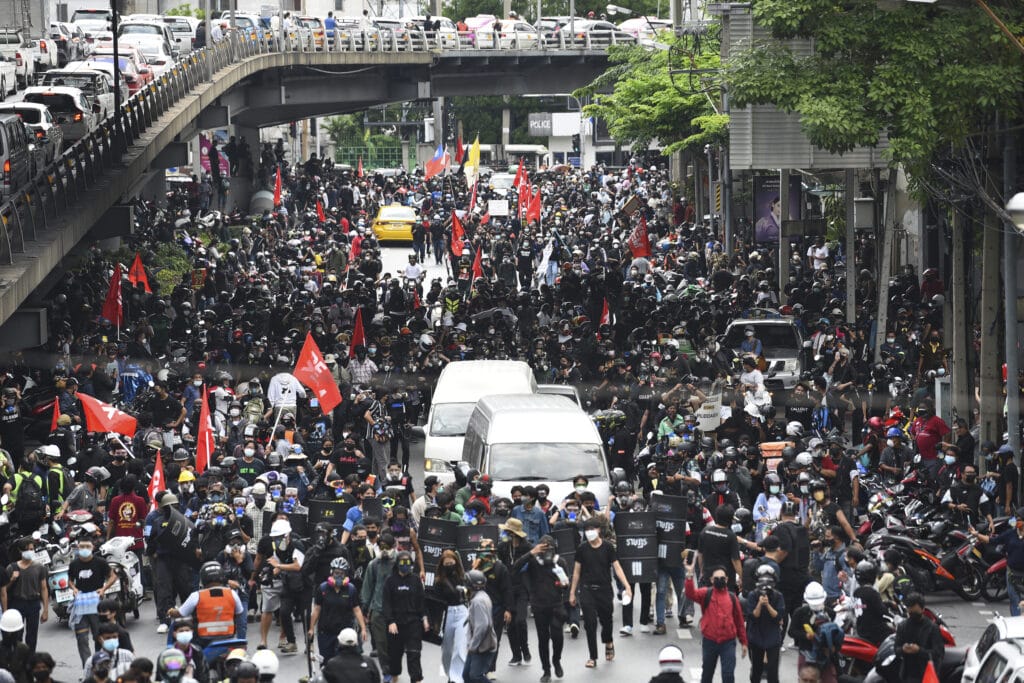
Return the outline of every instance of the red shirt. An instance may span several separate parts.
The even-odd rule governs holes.
[[[949,427],[943,420],[935,414],[919,425],[915,439],[918,450],[923,460],[933,460],[938,457],[937,448],[943,437],[951,431]]]
[[[686,597],[703,608],[705,596],[708,591],[714,591],[706,610],[702,611],[700,626],[701,632],[704,637],[716,643],[723,643],[737,638],[742,645],[747,646],[747,638],[744,619],[738,598],[729,591],[715,591],[711,588],[696,588],[692,578],[688,577],[685,583],[685,591]]]
[[[136,539],[133,549],[143,549],[143,524],[149,507],[143,498],[134,493],[120,494],[112,499],[109,508],[109,515],[111,522],[114,526],[114,536],[121,536],[132,537]]]

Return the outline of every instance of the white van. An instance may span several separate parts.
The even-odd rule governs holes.
[[[425,475],[436,475],[443,484],[455,481],[454,466],[460,459],[463,449],[463,440],[470,417],[480,396],[497,394],[536,394],[538,386],[531,368],[527,363],[521,361],[476,360],[453,362],[445,366],[435,386],[424,430]]]
[[[600,436],[592,419],[582,410],[563,397],[538,394],[487,396],[480,398],[469,420],[464,440],[462,459],[468,466],[490,476],[493,482],[492,495],[508,497],[513,486],[547,484],[550,488],[549,499],[557,503],[573,492],[573,479],[579,475],[585,476],[589,483],[588,488],[603,506],[609,499],[609,477]]]

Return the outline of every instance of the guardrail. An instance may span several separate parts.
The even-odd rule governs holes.
[[[314,34],[272,35],[269,31],[258,34],[232,32],[221,42],[191,51],[179,59],[171,69],[130,96],[90,134],[69,147],[25,186],[11,193],[0,206],[0,219],[3,229],[0,239],[0,264],[13,264],[15,253],[24,253],[26,240],[36,240],[36,233],[67,211],[110,170],[119,162],[128,148],[168,110],[202,83],[210,81],[217,72],[230,64],[254,56],[276,52],[331,52],[478,51],[499,52],[503,49],[599,49],[616,43],[616,34],[591,32],[570,40],[561,32],[545,36],[537,33],[506,31],[496,42],[492,31],[489,43],[483,31],[458,33],[453,33],[407,30],[403,32],[383,31],[353,33],[346,37],[339,27],[340,40],[325,38],[318,50]],[[631,35],[627,41],[618,36],[618,42],[636,42]]]

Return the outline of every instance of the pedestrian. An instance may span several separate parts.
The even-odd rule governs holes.
[[[31,650],[35,651],[37,643],[39,623],[47,621],[49,608],[48,574],[47,567],[35,561],[35,540],[30,536],[15,542],[14,547],[20,558],[7,566],[8,583],[0,589],[0,601],[5,612],[9,609],[16,609],[22,616],[25,626],[24,640]]]
[[[323,662],[322,674],[326,683],[381,683],[381,675],[378,667],[371,657],[361,654],[359,647],[359,638],[355,630],[351,628],[344,628],[338,633],[336,654]]]
[[[468,611],[464,598],[465,574],[459,554],[450,548],[442,552],[435,575],[433,590],[446,608],[444,630],[442,641],[442,654],[441,665],[450,683],[462,683],[467,660],[468,646],[466,627]]]
[[[813,581],[807,584],[803,594],[803,604],[796,608],[789,623],[788,632],[799,650],[798,665],[801,669],[806,663],[817,668],[824,683],[837,683],[837,674],[835,658],[838,653],[837,644],[841,646],[842,631],[834,621],[834,612],[827,604],[826,592],[820,583]]]
[[[600,535],[601,521],[595,518],[588,521],[584,527],[585,543],[580,545],[576,552],[569,597],[570,605],[574,605],[578,599],[582,609],[589,656],[585,664],[586,668],[595,668],[597,663],[597,627],[600,620],[601,640],[604,645],[606,661],[613,661],[615,656],[612,625],[613,601],[611,578],[613,572],[623,587],[623,601],[632,599],[631,588],[620,565],[615,548],[602,540]]]
[[[510,606],[510,620],[507,627],[511,657],[508,666],[529,665],[532,660],[528,640],[527,618],[530,593],[529,588],[520,572],[512,572],[512,602]],[[527,541],[522,521],[515,518],[508,518],[504,524],[499,524],[499,542],[496,555],[507,566],[513,566],[518,559],[528,554],[533,545]]]
[[[311,643],[315,634],[322,659],[325,663],[338,654],[342,645],[340,635],[343,630],[350,630],[360,635],[362,641],[369,641],[369,634],[359,602],[359,595],[355,585],[349,580],[350,566],[346,557],[337,557],[330,563],[330,575],[318,586],[313,598],[314,602],[309,627],[308,636]],[[376,665],[372,668],[379,675]],[[358,653],[358,641],[354,644]]]
[[[93,541],[87,537],[81,537],[76,546],[77,557],[70,562],[68,573],[68,581],[75,595],[70,611],[69,624],[74,629],[80,658],[84,667],[92,653],[92,642],[98,634],[99,620],[97,615],[98,605],[104,593],[118,579],[105,558],[95,556]]]
[[[553,537],[544,535],[530,551],[520,556],[511,567],[514,577],[526,573],[530,589],[530,609],[533,615],[538,639],[537,647],[543,671],[541,683],[549,683],[552,670],[557,678],[562,678],[564,674],[561,662],[564,640],[563,626],[567,619],[565,605],[567,591],[569,587],[569,566],[557,553],[557,543]]]
[[[230,639],[236,636],[236,617],[245,613],[245,608],[235,591],[225,585],[224,570],[218,562],[205,562],[198,573],[203,588],[190,594],[180,607],[169,610],[168,617],[174,619],[194,616],[196,621],[196,644],[204,648],[213,641]]]
[[[259,541],[256,558],[249,586],[253,587],[259,584],[263,595],[262,612],[260,623],[260,643],[265,649],[274,614],[280,610],[281,620],[282,642],[279,649],[282,654],[297,652],[292,611],[302,596],[303,580],[301,573],[305,547],[292,538],[292,526],[286,519],[278,519],[273,522],[269,534]]]
[[[360,591],[361,605],[365,606],[368,613],[372,643],[372,651],[376,653],[385,682],[391,681],[388,638],[388,624],[383,613],[383,604],[385,583],[393,573],[396,562],[397,553],[394,549],[395,540],[391,532],[382,532],[377,540],[378,556],[371,560],[367,566]],[[367,538],[362,541],[366,547]]]
[[[1007,561],[1007,574],[1006,581],[1009,600],[1009,607],[1011,616],[1019,616],[1024,602],[1024,507],[1016,509],[1015,524],[997,535],[988,535],[980,533],[972,526],[968,529],[980,542],[1002,548]]]
[[[712,683],[717,665],[721,664],[723,683],[733,683],[736,660],[736,642],[741,644],[743,658],[747,653],[747,634],[740,601],[729,589],[728,573],[724,566],[718,565],[704,572],[709,575],[711,586],[706,588],[697,588],[694,583],[693,572],[693,562],[686,569],[685,591],[688,598],[702,606],[700,625],[702,636],[702,683]]]
[[[684,660],[682,650],[674,645],[669,645],[662,648],[659,652],[659,673],[651,678],[649,683],[683,683],[682,675]]]
[[[0,668],[9,672],[14,678],[15,683],[29,683],[28,664],[32,651],[24,641],[25,623],[19,611],[13,608],[4,611],[0,618]]]
[[[755,572],[755,582],[744,597],[743,604],[751,666],[750,675],[750,683],[759,683],[763,676],[770,683],[779,683],[779,659],[783,643],[785,618],[785,602],[781,593],[775,588],[777,581],[777,572],[771,564],[762,564]]]
[[[900,679],[908,683],[921,683],[929,661],[936,671],[940,671],[945,648],[939,628],[932,620],[924,615],[925,599],[923,595],[915,592],[908,595],[904,602],[908,612],[908,618],[897,627],[895,644],[897,657],[901,660]]]
[[[388,643],[389,673],[392,679],[401,675],[403,654],[406,658],[411,683],[422,681],[421,654],[423,633],[430,629],[429,619],[425,616],[424,589],[422,581],[414,571],[414,561],[411,553],[405,551],[398,553],[394,571],[384,582],[382,606],[382,615],[388,626]]]
[[[482,571],[472,570],[465,576],[470,597],[466,622],[467,626],[467,645],[468,653],[463,676],[466,683],[489,683],[487,672],[493,660],[498,644],[493,625],[493,605],[486,589],[487,580]]]

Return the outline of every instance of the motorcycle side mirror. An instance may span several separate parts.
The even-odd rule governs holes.
[[[77,458],[72,456],[73,457],[68,458],[67,463],[69,467],[73,466],[78,463],[77,462]]]
[[[42,535],[38,530],[34,532],[33,532],[31,536],[33,540],[37,542],[37,543],[42,539]]]
[[[63,549],[67,549],[70,544],[70,539],[67,537],[61,537],[58,542],[58,545]]]
[[[891,654],[883,660],[882,665],[884,667],[892,666],[896,660],[895,654]]]
[[[920,464],[920,463],[922,459],[920,454],[915,455],[915,456],[913,461],[915,465]]]
[[[8,494],[3,494],[0,498],[0,505],[5,506],[9,505],[10,499],[10,498]]]
[[[811,348],[813,344],[812,340],[805,340],[803,343],[803,348],[808,349],[806,348]]]

